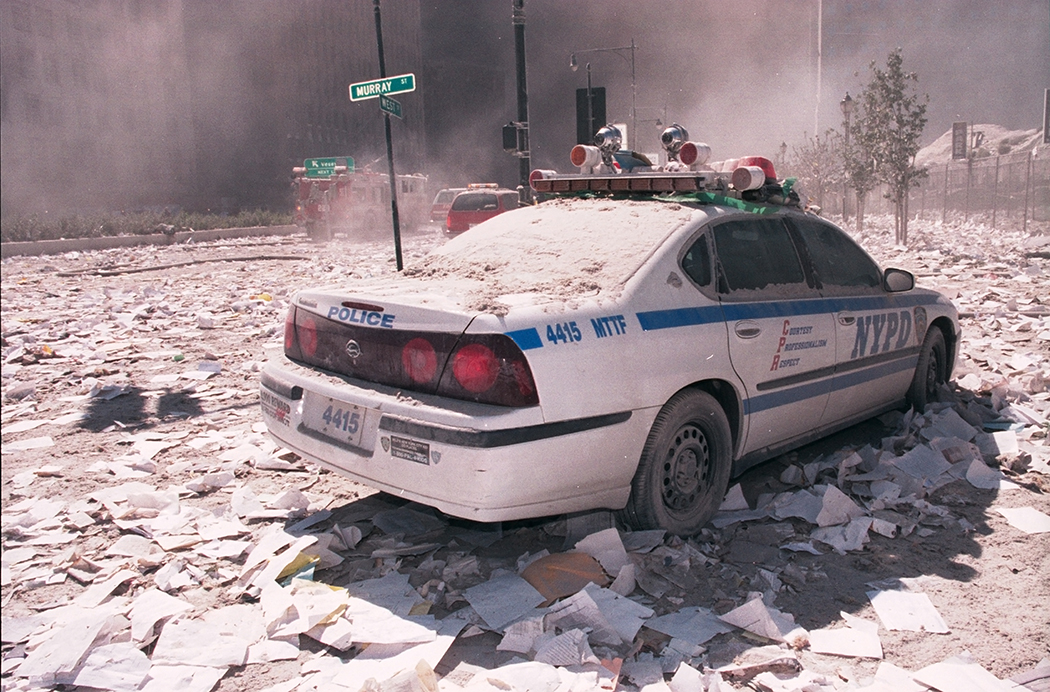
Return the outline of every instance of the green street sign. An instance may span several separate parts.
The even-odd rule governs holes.
[[[309,158],[304,161],[305,174],[307,178],[327,178],[333,175],[337,166],[345,165],[348,173],[354,172],[354,159],[351,157],[319,157],[317,158]]]
[[[380,95],[379,101],[381,110],[399,119],[402,119],[402,106],[397,100],[390,98],[384,95]]]
[[[360,101],[387,95],[414,91],[416,87],[414,73],[350,84],[349,89],[350,101]]]

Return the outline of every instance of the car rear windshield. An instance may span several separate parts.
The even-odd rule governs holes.
[[[475,211],[494,210],[498,209],[498,200],[496,194],[486,193],[462,193],[454,201],[451,208],[454,211]]]

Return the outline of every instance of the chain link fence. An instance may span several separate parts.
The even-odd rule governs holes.
[[[908,208],[913,219],[949,223],[976,221],[993,228],[1021,229],[1033,234],[1050,234],[1050,149],[1041,147],[1033,151],[1013,153],[978,159],[954,160],[947,163],[929,165],[929,176],[911,191]],[[865,204],[865,214],[894,214],[894,206],[885,196],[886,186],[879,186],[869,194]],[[833,189],[826,199],[825,209],[833,213],[842,209],[841,191]],[[847,202],[850,215],[855,214],[855,198],[849,192]]]

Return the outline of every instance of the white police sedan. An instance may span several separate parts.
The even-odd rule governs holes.
[[[893,408],[911,405],[919,409],[950,375],[960,340],[956,309],[943,295],[914,287],[913,275],[899,269],[882,269],[840,229],[805,210],[764,163],[741,176],[681,165],[679,170],[624,173],[607,163],[581,165],[581,174],[561,176],[535,172],[533,187],[556,198],[498,216],[446,244],[403,274],[297,293],[286,319],[284,360],[267,365],[261,379],[261,406],[273,437],[315,463],[378,489],[475,521],[500,521],[602,508],[613,508],[633,528],[662,528],[682,536],[697,533],[720,505],[730,477],[763,460]]]

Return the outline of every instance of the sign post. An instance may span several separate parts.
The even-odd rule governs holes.
[[[389,176],[392,221],[395,249],[396,269],[401,272],[403,265],[397,197],[397,183],[394,166],[390,119],[390,115],[401,118],[401,104],[388,95],[414,91],[416,87],[415,75],[411,73],[390,77],[386,76],[382,31],[380,0],[373,0],[375,24],[379,63],[380,78],[349,85],[349,97],[352,102],[380,98],[380,109],[384,114],[384,120]]]

